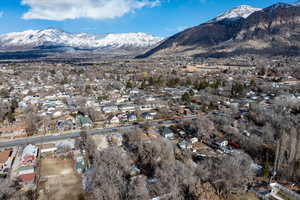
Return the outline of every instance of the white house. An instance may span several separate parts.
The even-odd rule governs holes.
[[[102,108],[102,110],[104,113],[108,113],[117,112],[118,111],[118,107],[116,106],[106,106]]]
[[[127,118],[128,116],[128,121],[131,122],[132,122],[137,120],[137,116],[133,113],[132,113],[128,114]]]
[[[22,166],[19,168],[18,169],[18,174],[21,175],[30,174],[34,173],[34,167],[31,165],[27,166]]]
[[[118,117],[116,116],[112,116],[109,120],[110,123],[112,124],[116,123],[120,123],[120,121]]]
[[[145,112],[143,113],[142,113],[141,117],[146,120],[153,120],[153,115],[149,114],[151,113]]]
[[[135,111],[135,106],[133,105],[121,105],[120,107],[119,105],[119,110],[123,112],[131,112]]]
[[[145,105],[140,105],[139,108],[141,111],[149,111],[153,109],[153,106],[150,104],[143,104]]]

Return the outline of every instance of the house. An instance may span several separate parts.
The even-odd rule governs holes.
[[[180,129],[179,134],[181,137],[185,137],[186,136],[186,132],[182,130],[181,131]]]
[[[84,116],[81,114],[77,114],[76,116],[76,120],[79,121],[82,127],[90,127],[92,126],[92,122],[90,118],[86,115]]]
[[[192,144],[198,142],[198,138],[194,137],[190,139],[190,141]]]
[[[200,110],[200,107],[195,105],[190,104],[190,105],[187,106],[187,108],[188,108],[192,111]]]
[[[162,136],[168,139],[174,139],[174,135],[173,131],[169,128],[168,127],[164,127],[161,131]]]
[[[54,118],[59,117],[63,114],[61,111],[57,111],[53,113],[53,116]]]
[[[229,147],[230,146],[237,149],[241,148],[241,145],[237,143],[230,141],[228,143]]]
[[[77,156],[75,159],[75,166],[77,173],[81,174],[82,172],[83,174],[84,166],[84,161],[83,156]]]
[[[56,129],[63,129],[63,121],[61,120],[57,120],[56,123]]]
[[[69,139],[65,140],[62,140],[58,141],[55,143],[55,147],[56,147],[58,151],[63,152],[67,152],[75,149],[75,140],[73,139]]]
[[[153,116],[157,115],[157,112],[156,111],[152,111],[148,113]]]
[[[19,176],[29,174],[33,174],[34,172],[35,171],[33,166],[29,165],[30,166],[22,166],[19,168],[18,169],[18,174]]]
[[[137,89],[132,89],[130,92],[130,94],[139,94],[141,92]]]
[[[11,158],[13,151],[12,149],[7,149],[5,150],[0,152],[0,174],[5,174],[9,172],[7,171],[11,168],[12,160],[14,158]]]
[[[23,183],[23,184],[28,185],[34,185],[35,179],[35,173],[30,173],[32,174],[24,174],[19,176],[19,177]]]
[[[120,123],[120,121],[118,117],[116,116],[112,116],[108,118],[109,123],[112,124]]]
[[[119,108],[120,111],[123,112],[131,112],[135,111],[135,106],[133,105],[120,105]]]
[[[253,162],[254,163],[251,163],[250,167],[254,173],[258,176],[260,176],[262,174],[263,170],[263,166],[257,164]]]
[[[22,165],[29,165],[33,163],[34,163],[35,160],[37,156],[38,152],[38,147],[37,147],[33,145],[30,144],[26,146],[23,151],[21,158]]]
[[[271,199],[281,200],[284,199],[289,199],[294,200],[292,199],[298,200],[300,199],[300,195],[295,192],[294,192],[287,188],[277,183],[271,183],[270,186],[272,188],[271,193],[267,194],[266,196]]]
[[[116,106],[106,106],[102,108],[102,110],[104,113],[108,113],[117,112],[118,111],[118,107]]]
[[[76,121],[72,116],[68,115],[63,115],[65,116],[62,116],[56,120],[55,124],[55,128],[59,130],[70,130],[76,127]]]
[[[156,99],[154,97],[150,96],[146,96],[145,99],[145,101],[155,101]]]
[[[180,149],[184,150],[192,148],[192,146],[186,141],[184,140],[182,141],[177,144]]]
[[[122,103],[129,100],[127,99],[129,98],[127,98],[123,96],[124,97],[120,97],[116,99],[117,104],[118,103]]]
[[[80,120],[82,127],[91,127],[92,125],[92,121],[86,114],[82,119],[81,117],[81,122]]]
[[[211,143],[212,143],[221,147],[224,147],[228,145],[228,141],[223,139],[211,139]]]
[[[218,147],[221,148],[219,149],[225,153],[229,154],[234,152],[233,148],[229,146],[222,146]]]
[[[118,117],[120,122],[127,122],[128,120],[127,114],[123,113],[120,113],[116,116]]]
[[[17,136],[26,135],[26,128],[24,123],[19,123],[14,125],[3,127],[0,128],[0,136],[4,137],[8,137]]]
[[[149,112],[145,112],[141,114],[141,117],[146,120],[153,120],[153,114],[152,116]]]
[[[130,113],[130,115],[129,113],[127,117],[129,122],[132,122],[137,120],[137,117],[134,113]]]
[[[130,171],[130,175],[132,176],[136,176],[140,174],[141,172],[141,170],[135,165],[133,166],[132,167]]]
[[[145,105],[140,105],[139,108],[141,111],[149,111],[153,109],[153,106],[150,104],[143,104]]]
[[[159,197],[155,197],[150,200],[161,200],[161,198]]]
[[[50,144],[46,144],[40,145],[40,151],[42,154],[45,153],[53,152],[57,151],[57,146],[56,148],[54,143],[48,143]]]

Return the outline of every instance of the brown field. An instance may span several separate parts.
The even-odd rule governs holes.
[[[71,159],[67,159],[63,160],[56,158],[48,158],[41,161],[40,175],[39,184],[39,200],[77,200],[82,199],[83,190],[81,184],[82,179],[77,173],[74,168],[73,163]]]
[[[214,69],[204,68],[202,66],[198,66],[198,65],[196,66],[186,66],[183,70],[183,71],[190,72],[211,72],[218,71],[221,69],[212,68]]]
[[[216,63],[216,66],[197,65],[193,66],[187,66],[181,70],[188,72],[212,72],[221,71],[227,69],[234,70],[247,69],[251,69],[254,67],[247,67],[235,66],[231,66],[217,65]]]

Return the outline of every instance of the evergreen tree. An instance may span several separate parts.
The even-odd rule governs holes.
[[[143,81],[140,88],[143,89],[145,89],[147,86],[147,84],[145,80],[143,80]]]
[[[182,102],[183,101],[188,104],[192,103],[191,102],[191,98],[192,98],[189,92],[185,92],[182,96],[181,100],[182,98]]]
[[[263,168],[263,176],[265,177],[269,177],[270,173],[270,166],[269,162],[265,162]]]
[[[126,87],[128,89],[132,89],[133,87],[133,83],[129,80],[128,82],[127,80]]]

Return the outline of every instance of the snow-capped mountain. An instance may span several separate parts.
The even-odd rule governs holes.
[[[159,44],[159,45],[143,54],[138,56],[138,58],[143,58],[151,56],[180,55],[186,55],[205,58],[210,56],[217,57],[229,57],[237,55],[253,54],[278,55],[296,56],[300,55],[300,32],[299,34],[300,26],[300,6],[283,3],[277,3],[263,9],[251,8],[247,6],[242,6],[233,9],[215,18],[213,22],[208,22],[189,28],[170,37]]]
[[[77,34],[68,33],[61,30],[55,29],[47,29],[43,30],[30,30],[22,32],[17,32],[0,35],[0,48],[19,47],[37,47],[58,46],[80,48],[90,49],[105,48],[113,49],[122,48],[145,48],[150,47],[156,44],[162,40],[162,38],[156,37],[142,33],[131,33],[117,34],[95,35],[83,33]]]
[[[229,10],[213,19],[207,22],[211,23],[219,21],[226,19],[234,20],[242,18],[246,18],[253,13],[261,10],[260,8],[256,8],[246,5],[243,5],[236,7]]]

